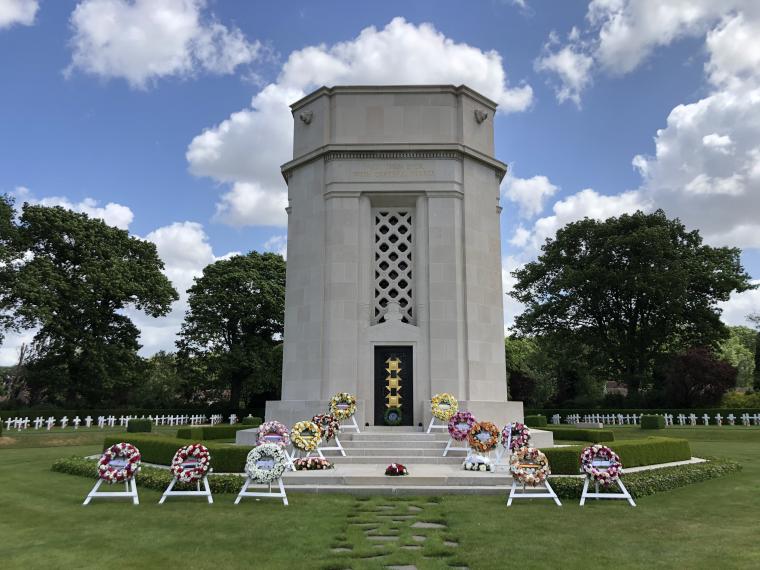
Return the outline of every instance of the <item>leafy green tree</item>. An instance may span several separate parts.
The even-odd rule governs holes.
[[[737,370],[729,364],[716,358],[710,349],[703,347],[696,347],[689,350],[672,358],[668,366],[665,385],[665,394],[668,404],[675,407],[696,407],[711,406],[719,403],[726,392],[736,385]]]
[[[138,407],[167,408],[174,408],[192,400],[192,390],[188,388],[187,382],[178,370],[176,354],[160,351],[144,360],[143,373],[141,380],[134,390],[130,398],[130,403]]]
[[[37,329],[33,344],[34,357],[29,366],[28,384],[32,401],[46,400],[54,403],[79,404],[122,403],[139,372],[138,331],[124,310],[131,308],[141,310],[154,317],[165,315],[178,295],[161,271],[164,267],[153,243],[129,236],[128,232],[107,225],[102,221],[59,207],[49,207],[24,204],[19,223],[0,228],[10,234],[9,239],[18,255],[11,264],[13,271],[9,274],[8,303],[17,326]]]
[[[667,355],[695,346],[713,346],[727,334],[716,303],[729,299],[730,293],[744,291],[753,287],[740,262],[740,251],[735,248],[716,248],[704,245],[698,231],[688,232],[679,220],[669,220],[661,210],[651,214],[639,212],[601,221],[586,219],[569,224],[558,231],[555,238],[546,240],[539,259],[512,273],[518,281],[511,295],[526,306],[526,310],[516,318],[516,329],[524,334],[541,335],[569,335],[584,342],[595,365],[608,374],[609,379],[622,379],[634,395],[648,383],[655,365]]]
[[[285,284],[285,262],[281,256],[270,253],[251,252],[215,262],[206,267],[189,291],[189,307],[177,342],[178,354],[185,367],[214,379],[218,387],[229,391],[229,403],[232,408],[239,408],[244,391],[249,394],[269,391],[279,386],[281,363],[274,355],[283,333]]]
[[[737,385],[743,387],[751,387],[754,379],[755,366],[756,332],[748,327],[738,326],[728,327],[729,333],[729,337],[719,343],[718,357],[727,362],[736,368],[738,372],[737,379]]]

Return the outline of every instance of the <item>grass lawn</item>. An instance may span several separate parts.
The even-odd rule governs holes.
[[[742,473],[639,499],[635,510],[622,502],[593,502],[582,508],[569,500],[560,508],[547,501],[518,502],[507,509],[504,497],[451,496],[397,500],[386,497],[361,498],[337,495],[291,495],[287,509],[280,502],[246,500],[235,508],[232,495],[220,495],[212,506],[195,499],[171,499],[158,507],[159,492],[140,488],[140,506],[114,501],[96,501],[86,508],[80,505],[94,481],[49,471],[54,458],[99,453],[103,431],[7,434],[14,439],[0,438],[0,568],[101,568],[134,564],[148,568],[174,563],[189,568],[379,568],[393,564],[413,564],[420,568],[501,568],[517,564],[526,568],[583,568],[608,563],[617,567],[708,568],[760,568],[757,517],[760,512],[760,429],[751,427],[670,427],[654,434],[689,438],[695,455],[729,457],[743,463]],[[613,428],[617,439],[641,437],[641,431],[636,427]],[[411,527],[416,523],[434,524],[436,528]]]

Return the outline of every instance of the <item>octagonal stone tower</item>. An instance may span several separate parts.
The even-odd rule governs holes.
[[[448,391],[479,418],[501,423],[522,420],[522,403],[507,402],[501,268],[499,186],[508,166],[494,158],[494,102],[465,86],[344,86],[319,89],[291,105],[294,118],[294,159],[282,166],[289,193],[286,297],[282,401],[267,401],[266,418],[291,423],[326,410],[331,395],[345,391],[358,397],[357,420],[374,425],[388,423],[387,413],[393,407],[407,426],[430,421],[430,397]]]

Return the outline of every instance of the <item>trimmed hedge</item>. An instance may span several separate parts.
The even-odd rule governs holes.
[[[547,421],[546,416],[542,415],[529,415],[524,417],[524,424],[529,427],[534,427],[539,428],[547,426]]]
[[[242,420],[241,423],[249,427],[253,426],[254,427],[261,425],[263,421],[262,418],[249,415]]]
[[[236,425],[227,425],[205,426],[178,428],[176,437],[180,439],[189,439],[198,441],[205,440],[235,439],[237,431],[244,429],[249,429],[253,426],[248,425],[238,424]]]
[[[128,423],[127,428],[127,432],[132,433],[143,432],[151,432],[153,425],[151,420],[147,419],[131,419]]]
[[[647,438],[606,443],[605,444],[619,454],[623,467],[634,467],[664,463],[687,460],[691,458],[691,452],[688,440],[660,437],[649,437]],[[575,475],[579,473],[580,467],[580,455],[585,446],[573,446],[541,449],[547,456],[553,474]]]
[[[664,416],[656,415],[643,415],[640,419],[640,423],[641,429],[665,429],[665,420]]]
[[[582,417],[588,414],[598,414],[603,415],[616,414],[630,415],[663,414],[667,413],[677,415],[681,413],[687,416],[692,413],[700,417],[706,413],[710,416],[711,424],[714,420],[715,415],[719,413],[725,418],[732,413],[738,418],[745,413],[753,414],[760,413],[760,408],[724,408],[654,408],[650,409],[640,408],[600,408],[596,409],[592,408],[570,408],[566,409],[556,408],[534,409],[526,409],[525,414],[530,415],[541,414],[549,418],[556,414],[560,415],[563,422],[569,415],[578,414]]]
[[[138,448],[144,462],[169,466],[174,455],[179,448],[188,445],[188,441],[183,439],[144,435],[129,436],[126,440]],[[211,465],[216,473],[239,473],[243,471],[247,455],[252,446],[241,446],[228,444],[210,443],[202,441],[211,453]],[[103,450],[114,444],[125,440],[123,436],[118,437],[108,436],[104,439]]]
[[[606,442],[610,442],[615,440],[614,432],[610,430],[598,429],[591,429],[568,427],[564,427],[546,426],[546,429],[554,434],[554,439],[559,440],[564,440],[587,441],[594,443]]]

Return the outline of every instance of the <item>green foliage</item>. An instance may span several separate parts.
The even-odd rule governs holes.
[[[688,440],[662,437],[651,437],[647,438],[603,443],[618,453],[624,467],[634,467],[687,460],[691,458],[691,450]],[[553,474],[562,474],[573,475],[578,473],[580,468],[580,455],[585,446],[573,446],[541,449],[547,456]]]
[[[720,407],[727,408],[753,408],[760,409],[760,392],[744,393],[736,392],[732,391],[725,394],[721,400]]]
[[[143,435],[139,436],[131,436],[126,440],[140,450],[144,462],[162,465],[170,465],[174,455],[179,448],[188,444],[188,440],[156,436]],[[201,441],[209,450],[211,454],[211,465],[216,473],[239,473],[243,471],[247,455],[252,447],[228,444],[212,443]],[[123,436],[107,436],[104,441],[103,450],[124,440]]]
[[[729,389],[736,385],[737,369],[725,362],[716,359],[711,350],[703,347],[690,349],[672,358],[667,368],[664,390],[668,402],[679,407],[716,405]]]
[[[524,417],[524,422],[526,426],[531,427],[541,428],[547,426],[547,418],[543,415],[528,415]]]
[[[555,238],[546,240],[539,259],[512,273],[517,281],[511,296],[526,305],[526,311],[516,318],[515,327],[522,334],[539,335],[555,334],[585,344],[593,362],[607,373],[607,377],[623,379],[633,394],[649,383],[655,366],[664,355],[694,346],[712,346],[727,334],[716,303],[727,300],[732,293],[754,288],[740,262],[740,251],[735,248],[715,248],[704,245],[697,231],[687,232],[680,220],[669,220],[661,210],[651,214],[637,213],[599,221],[587,219],[571,223],[558,231]]]
[[[262,420],[263,422],[262,418],[249,415],[244,418],[241,422],[243,425],[256,427],[262,424]]]
[[[127,432],[131,433],[146,432],[151,432],[153,427],[153,422],[149,419],[131,419],[128,423],[127,428]]]
[[[143,374],[138,383],[132,391],[130,402],[139,407],[149,406],[159,409],[164,409],[179,407],[183,402],[192,401],[193,387],[179,371],[175,354],[160,351],[144,361]]]
[[[756,331],[748,327],[740,326],[728,327],[729,333],[729,337],[720,343],[717,355],[720,359],[726,361],[737,369],[737,386],[744,387],[749,387],[753,386],[755,367],[756,336]]]
[[[555,440],[587,441],[595,443],[606,442],[610,442],[615,440],[614,434],[611,430],[578,428],[570,427],[561,427],[547,426],[546,429],[552,432]]]
[[[640,419],[640,425],[641,429],[665,429],[665,420],[664,416],[658,415],[642,415]]]
[[[634,497],[641,497],[663,492],[735,473],[741,470],[742,466],[738,462],[722,459],[715,459],[707,462],[660,468],[623,475],[623,480],[626,487]],[[559,497],[565,499],[580,499],[582,492],[584,478],[560,478],[552,477],[550,481],[553,488]],[[612,492],[616,491],[618,487],[613,487]]]
[[[277,254],[252,252],[217,261],[207,267],[189,290],[189,307],[177,344],[184,368],[200,378],[211,378],[213,386],[220,394],[229,388],[230,408],[237,409],[244,394],[252,395],[278,389],[281,381],[281,350],[278,346],[283,330],[285,286],[285,261]]]
[[[177,430],[177,439],[187,439],[195,441],[203,441],[227,439],[235,439],[237,431],[244,429],[249,429],[253,426],[245,424],[225,425],[209,426],[181,428]]]

